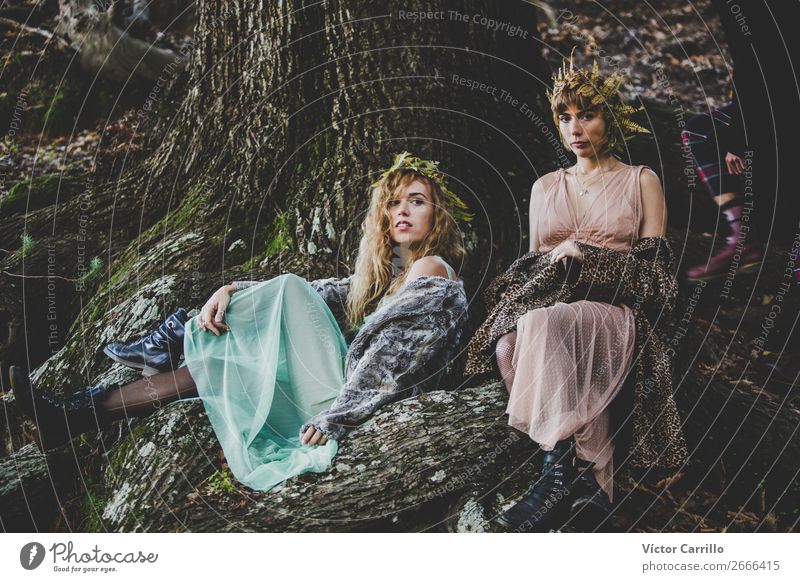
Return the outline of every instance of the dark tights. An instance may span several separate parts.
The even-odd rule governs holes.
[[[187,368],[183,367],[176,370],[151,376],[111,390],[106,395],[102,403],[103,408],[110,419],[123,419],[131,416],[142,417],[154,412],[163,406],[180,399],[193,397],[197,396],[196,385]]]

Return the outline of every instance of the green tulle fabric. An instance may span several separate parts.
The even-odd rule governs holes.
[[[321,472],[329,467],[337,451],[337,441],[329,440],[324,446],[307,446],[300,443],[299,430],[305,421],[329,407],[344,386],[343,366],[348,347],[331,311],[316,291],[302,277],[286,274],[238,292],[232,296],[225,318],[230,330],[219,337],[198,327],[195,317],[187,323],[184,341],[186,362],[232,473],[241,483],[255,490],[268,490],[288,478],[307,472]]]

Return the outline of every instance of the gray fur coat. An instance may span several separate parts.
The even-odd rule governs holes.
[[[345,385],[330,408],[309,420],[301,429],[301,435],[312,425],[330,438],[339,439],[351,428],[363,422],[380,407],[394,401],[438,388],[443,377],[447,375],[450,363],[462,346],[462,338],[467,319],[467,299],[462,281],[453,281],[440,277],[421,277],[402,286],[392,298],[378,308],[356,334],[347,329],[345,308],[350,279],[323,279],[310,282],[331,310],[349,345],[345,363]]]

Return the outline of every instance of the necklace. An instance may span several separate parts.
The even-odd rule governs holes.
[[[579,172],[576,166],[574,176],[579,186],[579,196],[583,197],[584,196],[589,193],[588,187],[600,178],[604,176],[605,173],[609,172],[614,171],[619,168],[615,167],[604,170],[601,168],[598,173],[590,177],[590,182],[586,183],[582,182],[579,177]]]

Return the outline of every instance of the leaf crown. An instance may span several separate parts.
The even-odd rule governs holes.
[[[405,151],[396,155],[392,166],[382,173],[380,179],[371,186],[377,187],[381,180],[398,170],[403,168],[412,170],[436,183],[441,189],[444,194],[446,210],[457,221],[469,222],[474,218],[474,214],[468,212],[468,207],[461,198],[448,188],[447,181],[443,173],[439,170],[437,161],[426,160],[413,156],[410,152]]]
[[[592,106],[598,106],[604,110],[607,124],[608,150],[617,153],[622,150],[623,144],[637,134],[651,132],[631,119],[632,114],[642,109],[631,106],[623,101],[619,92],[620,87],[626,82],[626,78],[617,70],[604,78],[600,73],[596,60],[589,69],[576,67],[571,54],[569,59],[565,59],[562,65],[553,77],[553,90],[546,93],[551,105],[566,92],[582,97],[588,98]],[[556,127],[559,127],[558,112],[554,110],[553,114]]]

